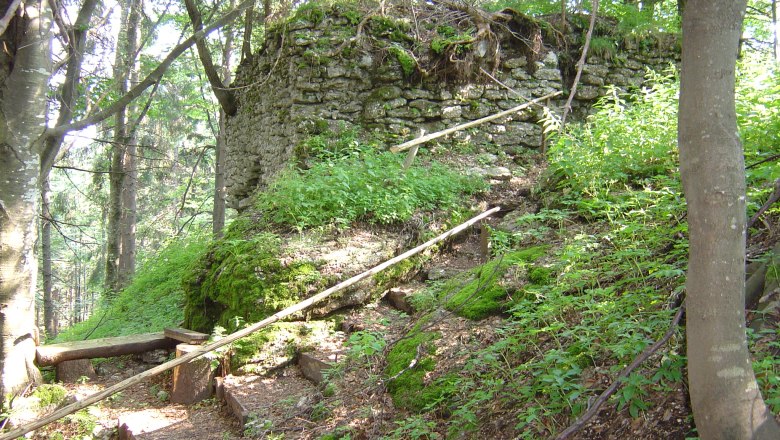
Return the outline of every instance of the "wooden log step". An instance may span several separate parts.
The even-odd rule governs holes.
[[[56,365],[60,362],[71,360],[118,356],[129,354],[136,354],[163,348],[173,348],[178,342],[166,337],[163,332],[95,339],[83,341],[77,341],[46,345],[36,347],[36,363],[40,366]]]
[[[202,357],[173,368],[173,385],[170,398],[172,403],[191,404],[199,402],[211,396],[213,391],[212,383],[213,373],[211,366],[211,362],[207,357]],[[176,350],[176,356],[180,357],[190,353],[200,348],[196,345],[182,343],[177,345]]]
[[[210,335],[202,333],[182,328],[164,328],[164,335],[167,337],[186,344],[196,345],[200,345],[208,341]]]
[[[292,411],[305,413],[310,411],[316,400],[318,393],[315,386],[303,377],[293,366],[282,372],[279,376],[268,378],[257,376],[238,376],[228,375],[219,381],[218,395],[222,396],[231,412],[235,415],[239,422],[242,432],[252,422],[250,414],[258,415],[261,419],[270,420],[273,426],[290,422],[287,415]],[[274,405],[284,411],[273,410]]]
[[[304,377],[317,384],[321,383],[325,380],[324,371],[334,367],[337,361],[335,355],[325,356],[319,353],[309,352],[311,353],[300,353],[298,359],[298,365]]]

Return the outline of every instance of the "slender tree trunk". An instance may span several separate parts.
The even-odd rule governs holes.
[[[686,7],[683,23],[683,51],[679,119],[680,170],[688,207],[690,243],[689,266],[686,284],[687,300],[686,326],[689,382],[691,402],[698,434],[704,439],[779,439],[780,432],[758,389],[746,341],[744,309],[745,265],[746,186],[742,146],[738,137],[735,108],[735,64],[746,0],[691,0]]]
[[[5,405],[7,398],[22,390],[30,381],[40,381],[40,375],[33,363],[35,353],[34,332],[35,294],[37,274],[37,260],[35,254],[35,244],[37,237],[37,225],[39,161],[34,142],[45,127],[46,92],[49,75],[49,30],[50,22],[48,6],[42,1],[31,1],[21,5],[19,13],[0,39],[5,49],[0,54],[0,177],[0,272],[0,397]]]
[[[60,327],[59,322],[60,324],[60,318],[59,320],[61,306],[60,301],[61,297],[59,289],[53,289],[52,295],[53,307],[53,321],[54,337],[58,332]]]
[[[52,338],[56,336],[56,331],[54,323],[54,306],[52,298],[52,259],[51,236],[50,190],[50,186],[48,174],[41,178],[41,198],[42,202],[41,211],[41,250],[43,297],[43,305],[44,325],[47,337]]]
[[[119,289],[119,261],[121,249],[120,220],[121,222],[121,188],[123,184],[124,176],[123,168],[124,149],[121,144],[115,143],[111,148],[111,162],[109,184],[109,202],[107,218],[106,235],[106,253],[105,286],[109,296],[114,296]],[[113,137],[116,140],[118,136]]]
[[[116,113],[114,124],[114,143],[112,147],[112,159],[109,196],[109,209],[107,233],[106,287],[110,295],[114,295],[125,286],[132,273],[127,271],[134,268],[134,231],[130,231],[134,226],[135,215],[125,212],[128,199],[136,197],[134,191],[127,191],[125,187],[127,183],[129,166],[126,162],[128,155],[128,148],[133,142],[128,131],[128,108],[124,107]],[[129,91],[129,82],[133,74],[138,42],[138,26],[140,22],[141,0],[127,0],[122,9],[120,21],[121,30],[117,40],[118,44],[116,55],[114,75],[119,96],[123,96]],[[131,219],[133,224],[128,224]]]
[[[772,28],[773,42],[773,57],[776,63],[777,62],[780,54],[778,52],[778,34],[777,11],[777,0],[772,0],[771,5]]]
[[[225,121],[226,115],[223,109],[220,108],[219,119],[219,132],[217,137],[215,157],[215,185],[213,211],[213,234],[215,238],[221,238],[225,223],[225,211],[226,207],[225,196],[224,158],[226,145],[225,132]],[[228,87],[232,83],[231,61],[234,39],[232,30],[228,28],[226,32],[225,42],[222,55],[222,75],[224,87]],[[232,10],[234,0],[229,4]]]
[[[124,287],[129,283],[135,270],[136,256],[136,232],[137,210],[136,200],[137,192],[137,143],[135,135],[131,135],[125,148],[123,164],[124,168],[124,178],[122,188],[122,205],[120,223],[121,249],[119,261],[119,286]]]
[[[73,270],[72,279],[74,295],[74,304],[72,314],[72,320],[74,324],[81,322],[81,307],[82,303],[81,294],[80,275],[79,266],[79,260],[77,259]]]
[[[245,15],[244,27],[243,40],[241,51],[241,58],[242,62],[247,59],[251,57],[251,43],[253,28],[254,6],[253,4],[251,7],[246,10]],[[268,10],[264,9],[264,16],[267,16],[267,11]]]

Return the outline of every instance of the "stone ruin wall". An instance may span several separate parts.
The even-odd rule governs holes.
[[[566,90],[564,76],[574,77],[572,66],[563,76],[558,54],[549,48],[530,65],[516,42],[501,40],[501,63],[491,79],[484,75],[481,82],[454,82],[406,77],[397,58],[390,53],[370,48],[351,50],[348,56],[323,56],[324,48],[337,47],[356,30],[345,17],[327,17],[318,23],[299,20],[288,25],[286,33],[269,38],[264,49],[239,67],[235,83],[238,101],[238,113],[226,121],[227,154],[225,168],[228,206],[239,209],[248,207],[252,192],[268,184],[275,174],[288,164],[297,145],[309,136],[329,130],[336,132],[352,127],[397,136],[398,143],[420,135],[421,130],[430,133],[506,110],[555,91]],[[661,71],[678,61],[679,55],[672,45],[658,44],[653,47],[622,47],[618,55],[606,59],[591,55],[584,67],[573,105],[575,116],[584,114],[611,84],[623,89],[641,86],[645,79],[646,67]],[[538,149],[542,144],[541,109],[535,106],[527,111],[484,124],[481,129],[459,132],[449,139],[479,144],[493,143],[511,154],[527,149]],[[566,96],[561,95],[549,104],[552,109],[562,109]]]

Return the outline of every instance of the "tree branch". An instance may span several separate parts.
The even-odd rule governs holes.
[[[775,203],[780,199],[780,179],[777,179],[774,186],[774,190],[767,201],[750,219],[747,224],[748,231],[758,219]]]
[[[567,115],[571,112],[571,105],[574,98],[581,75],[586,61],[590,43],[591,41],[597,15],[599,4],[598,0],[592,0],[592,11],[590,19],[589,26],[586,37],[581,56],[577,64],[577,70],[568,99],[564,107],[561,122],[561,130],[564,130]]]
[[[253,4],[254,0],[247,0],[212,24],[200,31],[196,31],[193,35],[175,47],[171,51],[165,58],[146,78],[107,108],[81,120],[68,124],[45,130],[44,136],[59,136],[75,130],[79,130],[102,121],[112,116],[138,97],[148,88],[160,80],[167,70],[176,59],[190,47],[198,41],[202,40],[212,32],[226,25],[238,17],[242,12]]]
[[[21,0],[13,0],[9,6],[5,14],[0,21],[0,36],[4,33],[8,26],[10,22],[16,14],[16,12],[21,4]]]
[[[195,43],[199,57],[214,94],[224,112],[229,116],[235,116],[236,110],[235,96],[231,91],[226,89],[215,67],[210,53],[205,41],[201,39]],[[185,0],[185,4],[189,17],[196,32],[203,28],[201,15],[193,0]]]
[[[85,0],[72,27],[69,40],[69,55],[66,69],[65,80],[60,90],[59,102],[60,106],[57,125],[67,124],[73,117],[73,110],[78,94],[78,88],[86,42],[86,37],[90,21],[97,4],[98,0]],[[45,137],[43,150],[40,156],[40,164],[41,178],[48,175],[62,145],[64,134]]]

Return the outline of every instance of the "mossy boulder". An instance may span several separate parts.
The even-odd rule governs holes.
[[[281,259],[280,237],[272,233],[261,232],[244,239],[228,235],[224,238],[214,242],[184,282],[186,299],[185,314],[185,326],[193,330],[210,332],[216,324],[232,331],[237,328],[235,318],[239,317],[247,322],[255,322],[296,303],[324,286],[325,282],[314,261]]]
[[[184,327],[208,333],[217,325],[231,332],[248,323],[257,322],[285,308],[295,304],[341,281],[364,271],[392,257],[405,238],[403,231],[391,231],[380,229],[319,230],[315,233],[280,235],[266,231],[267,223],[248,213],[234,220],[222,239],[213,241],[183,279],[185,301],[184,314]],[[341,308],[359,305],[380,294],[379,286],[390,284],[392,276],[401,277],[412,269],[401,263],[400,267],[374,280],[368,280],[332,295],[306,312],[306,317],[323,317]]]
[[[387,356],[387,366],[385,372],[386,376],[393,379],[388,384],[388,391],[391,395],[394,403],[397,407],[419,412],[432,402],[436,394],[427,389],[424,378],[435,368],[435,347],[430,342],[440,337],[440,333],[432,332],[422,332],[415,330],[393,346]],[[416,364],[410,368],[410,363],[417,358]]]
[[[526,266],[543,256],[548,246],[537,246],[507,253],[452,279],[445,284],[440,293],[440,297],[444,300],[445,308],[463,317],[474,320],[479,320],[501,312],[512,302],[511,296],[519,290],[518,285],[526,281],[526,277],[522,275]],[[510,273],[510,268],[515,270]]]

